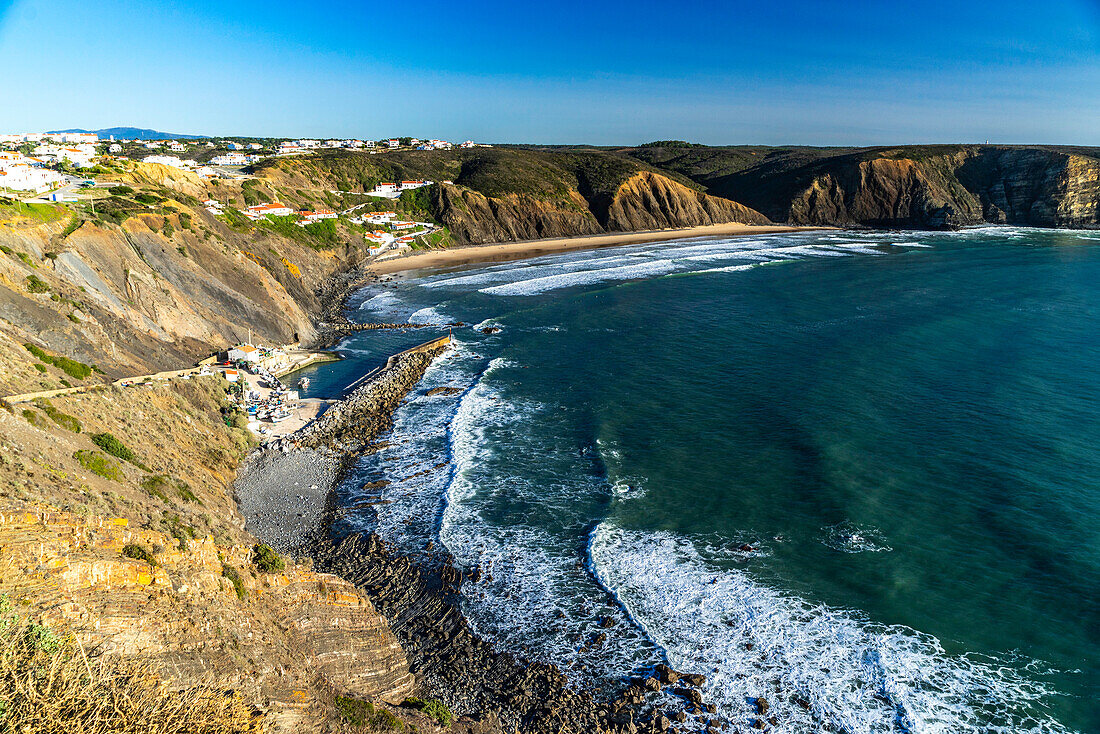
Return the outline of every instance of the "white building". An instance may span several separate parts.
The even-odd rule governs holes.
[[[187,146],[178,142],[172,141],[168,145],[169,150],[176,152],[184,152],[187,150]]]
[[[80,144],[73,146],[62,146],[46,144],[37,146],[34,151],[34,155],[43,159],[58,162],[66,161],[77,167],[90,167],[96,154],[95,146],[90,144]]]
[[[250,143],[247,147],[251,150],[258,151],[263,149],[262,145],[258,143]]]
[[[386,141],[389,148],[398,148],[400,145],[400,141],[397,139],[390,139]]]
[[[276,202],[274,203],[266,203],[254,206],[247,207],[243,213],[248,217],[252,219],[257,220],[266,216],[289,216],[294,214],[294,210],[280,203]]]
[[[122,153],[122,147],[119,143],[114,143],[109,146],[108,151],[109,153],[113,154]]]
[[[309,222],[319,221],[323,219],[336,219],[338,214],[334,211],[329,209],[320,209],[315,211],[305,210],[299,211],[298,215]]]
[[[196,163],[193,161],[185,161],[176,156],[154,155],[147,157],[142,160],[143,163],[154,163],[181,169],[187,169]]]
[[[250,364],[254,364],[262,359],[262,353],[259,348],[248,344],[242,344],[228,350],[228,357],[230,361],[237,362],[245,362]]]
[[[215,165],[238,166],[248,165],[248,156],[242,153],[228,153],[226,154],[213,157],[210,162]]]
[[[28,159],[19,154],[0,153],[0,188],[40,193],[60,185],[64,179],[62,175],[54,171],[39,167],[34,159]]]

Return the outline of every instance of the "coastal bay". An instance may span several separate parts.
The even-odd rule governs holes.
[[[766,696],[770,714],[799,731],[828,722],[859,722],[873,732],[890,725],[900,708],[914,722],[951,719],[959,731],[980,730],[989,721],[1038,722],[1049,731],[1087,730],[1093,672],[1074,650],[1092,612],[1081,594],[1090,566],[1062,565],[1063,588],[1075,595],[1045,627],[1061,635],[1035,635],[1027,623],[1044,593],[1033,589],[993,614],[996,590],[974,588],[975,578],[1004,578],[996,541],[973,529],[959,536],[953,525],[911,530],[892,515],[919,496],[965,487],[975,478],[935,479],[955,465],[956,437],[939,447],[934,471],[869,463],[883,444],[905,457],[905,427],[895,443],[888,436],[915,416],[875,417],[876,439],[855,454],[844,453],[835,425],[803,426],[805,419],[849,393],[837,376],[855,373],[870,383],[868,399],[905,383],[898,411],[937,395],[916,391],[906,371],[929,369],[882,353],[864,361],[875,373],[845,361],[820,342],[819,357],[801,368],[785,350],[829,336],[849,346],[862,325],[920,324],[906,313],[928,314],[975,266],[1009,278],[992,291],[980,319],[1012,319],[999,305],[1036,298],[1058,303],[1056,292],[1012,292],[1013,288],[1062,259],[1087,259],[1095,250],[1090,235],[1011,228],[987,228],[963,233],[791,233],[580,251],[512,263],[422,272],[413,280],[368,287],[349,301],[351,318],[443,325],[462,321],[453,351],[431,367],[397,412],[383,446],[356,463],[336,493],[339,537],[373,533],[386,558],[405,558],[418,569],[455,568],[461,583],[448,587],[477,634],[498,649],[558,666],[570,679],[613,699],[658,663],[707,676],[699,700],[731,724],[748,725],[760,714],[751,700]],[[422,335],[358,334],[343,344],[366,366],[377,360],[371,339],[385,352]],[[613,339],[586,349],[564,345],[619,326],[645,318],[650,340]],[[692,447],[717,440],[742,464],[684,467]],[[747,362],[766,343],[745,326],[751,318],[767,335],[786,334],[767,359],[772,376]],[[687,698],[643,692],[647,705],[710,718]],[[906,356],[928,349],[921,329],[910,325],[895,340]],[[951,502],[965,528],[982,527],[965,513],[986,505],[961,495]],[[981,613],[997,624],[960,634],[959,619]],[[837,277],[863,285],[831,306]],[[863,645],[877,645],[881,661],[869,669],[857,656]],[[919,279],[934,290],[919,300],[912,285],[891,284],[897,278]],[[776,643],[775,634],[801,641],[805,660]],[[720,337],[721,348],[698,352],[699,331]],[[946,337],[959,329],[948,328],[935,336],[952,360],[962,356]],[[809,675],[809,661],[829,659],[830,678]],[[738,384],[747,401],[731,407],[723,384]],[[328,383],[321,367],[314,373],[317,390],[339,390],[340,378]],[[967,703],[978,687],[997,692],[983,707]],[[784,624],[772,630],[750,622],[761,613]],[[889,680],[889,706],[876,698],[883,675]],[[692,335],[676,329],[689,312],[696,322]],[[830,685],[832,678],[863,692],[853,697]],[[830,393],[788,393],[815,382]],[[917,661],[927,676],[899,676]],[[684,497],[708,512],[683,511]],[[927,590],[945,584],[952,601]],[[1040,462],[1031,481],[1049,481]],[[967,557],[970,574],[951,574]],[[691,407],[716,401],[714,414]],[[713,656],[691,647],[704,639]],[[740,689],[751,704],[725,694]],[[1035,440],[1009,432],[1001,440]],[[704,596],[714,609],[695,607]]]

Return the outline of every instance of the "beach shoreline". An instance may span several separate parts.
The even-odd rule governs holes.
[[[729,223],[676,229],[613,233],[486,244],[427,251],[415,251],[411,254],[375,260],[368,266],[377,275],[391,275],[411,270],[483,263],[505,262],[580,250],[649,243],[700,237],[729,236],[733,237],[826,230],[837,228],[821,226],[756,225]]]

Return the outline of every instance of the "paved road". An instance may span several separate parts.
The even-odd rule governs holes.
[[[23,203],[40,203],[49,201],[48,197],[60,193],[66,196],[76,197],[77,185],[86,178],[69,175],[64,175],[65,185],[60,189],[42,194],[35,194],[27,198],[23,199]]]

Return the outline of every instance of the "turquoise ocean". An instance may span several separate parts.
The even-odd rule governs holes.
[[[477,631],[503,649],[560,665],[578,685],[609,686],[665,660],[679,670],[707,674],[705,699],[737,727],[752,722],[756,697],[765,697],[784,732],[1100,732],[1100,233],[990,227],[946,233],[822,232],[692,240],[575,252],[523,261],[421,272],[361,291],[348,304],[352,320],[466,325],[454,329],[455,349],[436,362],[397,413],[386,448],[362,460],[340,491],[340,503],[361,507],[345,520],[350,529],[373,529],[404,554],[450,553],[460,567],[482,569],[480,580],[463,585],[463,608]],[[309,369],[312,396],[334,397],[393,352],[431,338],[430,330],[357,333],[339,346],[347,360]]]

